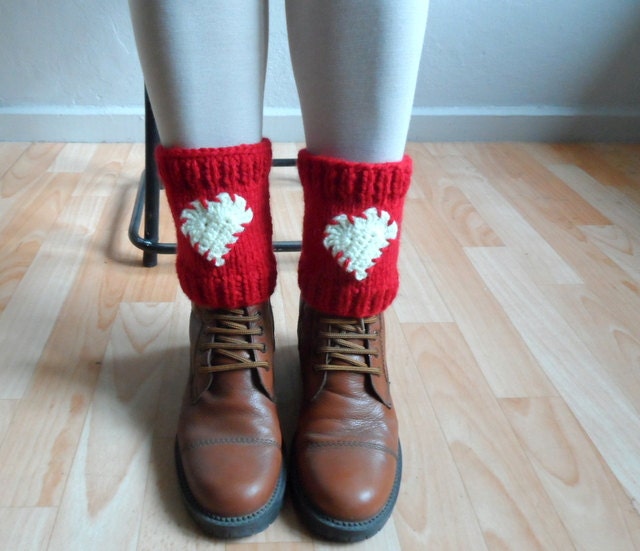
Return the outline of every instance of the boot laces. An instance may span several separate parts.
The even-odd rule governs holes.
[[[271,369],[268,362],[255,360],[255,351],[266,352],[266,344],[258,342],[252,342],[254,336],[260,336],[264,334],[264,329],[260,323],[262,317],[261,313],[249,314],[243,309],[221,309],[213,312],[207,320],[203,333],[211,337],[205,342],[201,342],[198,347],[201,352],[210,351],[208,363],[199,367],[199,371],[205,373],[212,373],[256,368]]]
[[[381,368],[371,366],[370,356],[379,356],[379,350],[371,345],[379,340],[379,332],[370,330],[370,325],[378,321],[377,315],[365,318],[320,318],[320,324],[328,329],[319,332],[320,338],[326,343],[318,348],[318,352],[325,357],[324,363],[313,365],[317,371],[344,371],[380,375],[382,372]]]

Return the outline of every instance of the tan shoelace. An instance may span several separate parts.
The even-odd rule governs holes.
[[[369,332],[368,326],[376,322],[379,318],[373,317],[353,319],[345,318],[321,318],[319,322],[329,327],[330,331],[321,331],[319,337],[328,340],[328,344],[318,348],[318,353],[325,355],[325,363],[313,365],[317,371],[345,371],[381,375],[381,368],[371,367],[367,361],[369,356],[377,356],[380,352],[375,348],[369,347],[369,342],[378,340],[379,336],[378,332]],[[363,341],[367,342],[367,346],[359,344]]]
[[[262,326],[250,327],[261,320],[261,314],[249,315],[242,309],[217,310],[212,316],[212,321],[208,322],[205,330],[208,335],[214,335],[214,342],[205,343],[200,346],[200,350],[213,350],[218,360],[220,357],[228,359],[229,363],[210,364],[199,367],[201,372],[210,373],[255,368],[263,368],[267,370],[271,367],[267,361],[255,361],[253,351],[266,352],[266,345],[262,343],[252,343],[250,337],[262,335],[264,330]]]

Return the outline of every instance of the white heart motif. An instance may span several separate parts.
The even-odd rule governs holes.
[[[244,231],[245,225],[253,220],[253,211],[247,207],[247,201],[242,197],[236,194],[233,199],[228,193],[219,193],[213,201],[206,201],[206,206],[198,200],[191,202],[191,208],[185,208],[182,212],[180,218],[184,221],[181,227],[182,233],[189,238],[192,246],[209,261],[214,261],[215,266],[219,267],[225,264],[224,256],[230,252],[232,245],[236,243],[240,234]]]
[[[354,277],[359,281],[366,279],[368,275],[367,271],[374,265],[374,261],[382,255],[383,251],[398,234],[398,227],[395,221],[392,222],[390,214],[382,209],[378,215],[378,209],[372,207],[364,211],[364,217],[350,217],[344,214],[334,217],[332,221],[325,229],[325,238],[323,242],[326,249],[330,251],[339,264],[349,273],[353,273]]]

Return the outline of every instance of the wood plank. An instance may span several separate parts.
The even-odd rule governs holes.
[[[398,502],[393,516],[400,545],[397,549],[484,549],[484,539],[474,511],[428,394],[420,374],[421,366],[416,365],[403,329],[393,307],[387,311],[385,319],[387,358],[394,403],[397,411],[403,448],[403,479]],[[409,335],[413,325],[409,325]]]
[[[393,549],[401,549],[400,543],[398,539],[394,524],[393,517],[385,525],[382,530],[370,539],[360,542],[352,543],[345,545],[337,546],[344,548],[353,549],[356,551],[387,551]],[[336,544],[319,540],[314,542],[314,551],[329,551],[336,548]]]
[[[56,220],[64,209],[78,180],[78,175],[57,174],[47,176],[48,183],[36,192],[27,200],[22,202],[22,215],[13,217],[0,232],[0,312],[4,309],[47,237]]]
[[[28,147],[15,161],[10,167],[8,171],[3,174],[0,183],[0,196],[3,200],[11,198],[17,198],[17,194],[23,196],[27,196],[25,188],[28,187],[28,183],[41,176],[43,172],[48,171],[56,158],[64,148],[66,144],[58,143],[31,143]]]
[[[461,186],[458,178],[445,178],[438,182],[434,199],[435,204],[439,206],[442,218],[449,222],[449,227],[461,246],[503,246],[507,244],[496,232],[494,228],[480,212],[472,200],[471,195],[465,187]],[[483,190],[476,190],[481,194]],[[472,189],[476,188],[472,184]]]
[[[280,542],[276,543],[246,543],[228,543],[226,546],[226,551],[308,551],[316,548],[313,543],[309,543]],[[332,549],[336,548],[335,544]]]
[[[128,284],[128,273],[115,263],[105,263],[103,251],[108,240],[113,210],[120,209],[116,197],[111,197],[108,201],[84,258],[83,264],[38,362],[26,394],[18,403],[16,422],[9,427],[6,443],[0,447],[0,463],[5,467],[0,473],[4,491],[0,495],[0,504],[24,507],[58,505],[70,469],[86,415],[92,399],[99,370],[108,342],[110,330]]]
[[[17,406],[18,402],[17,400],[0,400],[0,447],[4,439],[11,423],[13,416]]]
[[[151,449],[151,436],[163,372],[170,354],[169,342],[172,331],[173,304],[123,303],[113,325],[95,396],[88,415],[63,497],[51,541],[52,548],[100,548],[99,542],[112,549],[137,549],[143,501],[148,474]]]
[[[476,514],[488,548],[507,549],[517,542],[518,549],[568,549],[572,547],[571,540],[519,443],[477,364],[463,336],[454,324],[422,324],[411,327],[405,324],[404,329],[407,335],[411,352],[419,368],[420,376],[433,404],[438,419]]]
[[[414,145],[412,152],[419,160],[419,165],[415,166],[417,171],[419,166],[422,171],[414,175],[412,189],[419,188],[420,192],[420,197],[429,199],[433,206],[443,220],[447,222],[448,228],[462,246],[502,246],[504,243],[465,195],[457,186],[459,178],[470,177],[478,172],[469,164],[464,165],[460,160],[450,160],[451,153],[458,150],[454,147],[438,147],[438,155],[434,155],[431,150],[433,146],[422,144],[419,149]]]
[[[634,546],[625,521],[625,516],[617,501],[624,499],[630,501],[611,472],[603,466],[600,456],[591,442],[565,404],[560,398],[545,399],[511,399],[501,400],[502,407],[516,433],[547,493],[554,504],[577,549],[599,551],[603,549],[632,550]]]
[[[8,427],[0,449],[0,457],[3,467],[0,473],[0,478],[3,488],[0,500],[3,506],[20,507],[49,507],[58,505],[76,449],[77,441],[77,434],[81,429],[89,403],[90,393],[73,389],[69,399],[63,394],[52,394],[55,388],[50,389],[49,398],[41,402],[22,400],[16,405],[14,414]]]
[[[481,172],[470,163],[468,159],[455,154],[455,148],[453,153],[445,154],[446,167],[456,186],[465,195],[482,218],[508,247],[512,250],[529,273],[535,276],[536,281],[543,283],[581,283],[580,278],[571,267],[567,265],[547,241],[543,239],[518,211],[492,184],[498,181],[508,182],[517,177],[517,168],[512,168],[513,174],[504,170],[493,170],[493,166],[481,165],[484,170]]]
[[[12,166],[24,153],[31,144],[28,142],[4,142],[0,144],[0,179],[10,170]]]
[[[485,249],[478,248],[466,250],[477,269],[527,343],[532,352],[613,471],[633,499],[640,500],[640,465],[634,460],[640,453],[640,412],[624,398],[598,361],[542,293],[530,280],[514,258],[504,249]]]
[[[586,143],[582,144],[554,144],[553,149],[561,155],[566,164],[570,164],[583,171],[606,186],[611,186],[621,189],[627,187],[634,187],[634,182],[638,182],[638,157],[640,150],[637,144],[615,144],[617,154],[608,149],[607,144],[597,144]],[[625,154],[621,153],[626,149]]]
[[[640,227],[638,223],[640,219],[640,204],[630,201],[623,192],[613,187],[603,185],[581,169],[572,165],[552,165],[548,168],[566,183],[572,189],[592,205],[599,210],[614,224],[622,229],[636,240],[640,239]]]
[[[515,255],[526,271],[540,283],[551,283],[572,284],[581,283],[580,277],[536,231],[520,215],[517,210],[508,203],[503,196],[484,179],[474,180],[458,181],[457,184],[469,198],[475,207],[501,237],[505,244]]]
[[[40,551],[48,548],[48,541],[56,518],[57,510],[53,508],[0,508],[0,540],[4,549],[26,551]]]
[[[96,147],[85,168],[81,171],[82,175],[74,192],[75,196],[81,195],[102,196],[110,196],[113,192],[115,185],[122,181],[121,176],[121,171],[126,163],[130,162],[129,155],[134,145],[129,143],[101,144]]]
[[[400,250],[398,267],[400,275],[400,286],[398,294],[394,302],[393,306],[401,322],[406,323],[433,322],[453,322],[453,317],[431,276],[423,263],[421,258],[411,241],[405,239],[401,245]]]
[[[556,391],[537,365],[530,352],[497,302],[488,290],[462,249],[432,209],[429,203],[423,200],[414,200],[405,206],[405,233],[413,244],[453,317],[472,349],[483,372],[496,396],[506,397],[555,395]],[[422,228],[425,219],[430,221],[427,229]]]
[[[406,147],[406,154],[411,156],[413,163],[413,170],[412,181],[407,196],[408,201],[415,199],[432,199],[430,184],[432,179],[437,177],[437,166],[434,162],[425,145],[420,143],[408,143]]]
[[[607,167],[611,167],[636,183],[640,182],[640,144],[610,143],[591,143],[590,146],[590,157],[597,156],[598,160],[605,162]],[[609,177],[604,177],[607,182]],[[628,183],[625,182],[625,188]],[[618,180],[615,176],[613,179]]]
[[[117,201],[118,207],[111,210],[111,219],[104,231],[105,240],[101,242],[107,262],[114,264],[122,276],[127,278],[126,295],[122,298],[126,302],[169,302],[175,299],[178,284],[175,268],[175,255],[158,255],[158,265],[151,269],[142,266],[142,252],[131,244],[128,237],[128,227],[141,172],[144,165],[144,148],[137,143],[130,151],[122,167],[114,192],[113,200]],[[166,201],[165,194],[161,192],[160,235],[162,240],[175,241],[175,232]]]
[[[300,241],[302,237],[302,226],[304,202],[302,188],[296,167],[275,167],[271,169],[270,182],[271,209],[273,224],[273,241]]]
[[[580,226],[580,230],[587,236],[588,240],[592,243],[621,268],[625,271],[640,285],[640,239],[632,236],[617,226],[613,225],[607,226]]]
[[[104,198],[70,198],[63,212],[5,308],[0,317],[0,347],[6,351],[0,369],[0,398],[20,398],[26,390],[36,365],[78,271],[104,205]]]
[[[98,144],[92,143],[66,143],[48,169],[51,172],[78,173],[82,173],[86,171],[98,147]]]
[[[555,248],[553,241],[548,239],[538,229],[536,222],[540,217],[550,228],[569,228],[582,225],[604,225],[612,223],[601,212],[568,186],[549,169],[550,162],[539,159],[549,152],[549,148],[538,144],[470,144],[461,151],[466,161],[472,163],[484,176],[519,212],[522,217]]]
[[[297,269],[299,254],[288,253],[277,256],[278,270],[278,282],[275,294],[271,300],[274,314],[276,346],[275,359],[275,381],[279,414],[284,438],[289,450],[296,426],[300,404],[302,383],[297,346],[297,326],[300,296],[297,281]]]
[[[163,375],[163,380],[158,400],[159,406],[153,429],[154,437],[159,438],[175,438],[180,408],[189,373],[190,365],[189,323],[191,308],[191,302],[180,292],[173,302],[173,329],[168,344],[170,356],[167,360]]]
[[[621,311],[630,324],[635,323],[640,305],[640,287],[629,274],[608,258],[598,247],[594,245],[580,228],[585,225],[590,226],[610,225],[611,221],[600,213],[576,192],[550,172],[545,169],[549,177],[532,178],[528,176],[528,172],[523,172],[522,177],[506,182],[498,180],[493,183],[510,201],[536,230],[578,274],[588,288],[604,302]],[[504,170],[517,170],[517,165],[513,166],[508,159],[504,160],[504,154],[497,155],[491,148],[496,146],[478,146],[478,156],[484,158],[486,150],[492,167],[505,165]],[[532,187],[539,189],[541,194],[560,194],[562,201],[533,201],[528,199]],[[611,188],[618,197],[617,189]],[[484,161],[474,161],[480,164]]]
[[[625,312],[604,301],[584,286],[543,286],[541,292],[565,320],[579,339],[599,362],[602,371],[625,400],[640,412],[640,336],[638,336],[637,326]]]
[[[47,185],[49,178],[43,174],[48,169],[64,146],[63,144],[55,144],[37,143],[31,145],[16,161],[0,179],[0,230],[22,211],[15,207],[31,196],[38,190]]]

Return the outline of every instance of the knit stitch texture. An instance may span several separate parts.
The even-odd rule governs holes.
[[[328,157],[314,155],[303,149],[298,155],[298,168],[304,191],[305,205],[302,252],[300,260],[298,277],[302,298],[314,308],[328,314],[359,317],[379,314],[393,302],[400,286],[397,266],[404,201],[411,181],[412,159],[406,155],[400,162],[376,163],[359,163]]]
[[[271,143],[265,139],[256,144],[217,148],[191,149],[159,146],[156,151],[159,172],[165,186],[167,197],[177,231],[177,249],[176,268],[181,286],[186,295],[197,305],[212,308],[235,308],[261,303],[268,299],[273,292],[276,280],[276,263],[272,248],[272,222],[270,213],[268,177],[271,165]]]

